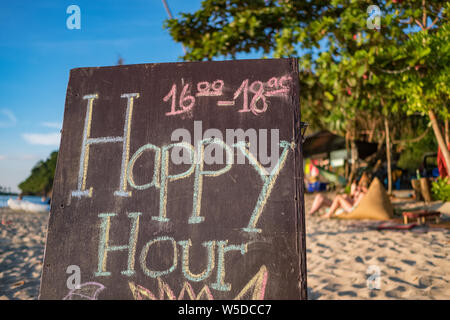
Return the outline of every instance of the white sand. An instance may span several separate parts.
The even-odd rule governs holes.
[[[44,213],[35,213],[15,212],[4,208],[0,208],[0,300],[11,299],[37,299],[39,292],[40,278],[42,267],[42,262],[45,243],[45,235],[48,215]]]
[[[310,299],[450,299],[450,230],[438,230],[419,228],[412,231],[378,231],[370,229],[365,222],[330,220],[309,216],[306,221],[307,237],[308,290]],[[0,299],[36,299],[38,295],[47,220],[47,214],[19,213],[0,207],[0,217],[7,225],[0,224]],[[366,273],[370,265],[376,265],[380,271],[380,289],[368,289],[367,280],[370,275]],[[312,195],[306,195],[306,207],[308,211],[312,199]]]
[[[415,228],[409,231],[395,231],[389,230],[379,231],[369,228],[377,222],[362,222],[324,219],[317,217],[307,217],[306,223],[307,235],[307,277],[309,293],[309,299],[450,299],[450,230],[423,228]],[[367,281],[370,275],[374,276],[374,271],[368,273],[368,268],[374,264],[374,270],[380,270],[379,289],[369,289]],[[305,203],[308,211],[312,202],[313,195],[307,195]],[[373,286],[377,283],[370,281]]]

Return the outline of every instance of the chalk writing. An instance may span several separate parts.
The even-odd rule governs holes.
[[[270,79],[267,83],[267,90],[265,91],[265,95],[269,97],[274,96],[282,96],[288,93],[290,89],[289,85],[286,83],[292,81],[292,77],[290,76],[282,76],[282,77],[278,79],[278,78],[274,77]]]
[[[251,112],[256,115],[264,112],[267,110],[268,104],[265,96],[264,95],[264,85],[261,81],[257,81],[253,82],[250,86],[250,88],[248,84],[250,80],[246,79],[242,83],[238,90],[234,94],[233,99],[237,99],[242,93],[243,97],[243,108],[239,112]],[[248,95],[249,91],[255,94],[254,95],[251,101],[249,107],[248,100],[249,100]],[[257,106],[258,101],[262,101],[262,107],[260,110]]]
[[[181,142],[159,147],[149,143],[139,148],[129,160],[131,119],[133,108],[133,98],[139,97],[139,94],[124,94],[128,101],[123,137],[90,138],[93,100],[98,98],[98,94],[85,96],[88,102],[82,150],[82,162],[80,159],[80,171],[81,183],[78,192],[85,192],[86,174],[90,143],[123,142],[122,164],[120,190],[115,192],[115,195],[126,196],[132,194],[127,190],[127,182],[132,189],[145,190],[151,187],[159,188],[160,198],[159,215],[150,217],[155,221],[162,222],[170,221],[166,212],[168,188],[168,183],[181,179],[187,178],[194,174],[193,198],[193,205],[192,214],[188,221],[189,224],[196,224],[204,221],[206,217],[200,216],[201,208],[203,184],[203,177],[217,177],[229,171],[233,164],[233,153],[231,147],[220,139],[214,138],[201,139],[196,149],[189,143]],[[189,269],[189,251],[192,244],[191,239],[178,241],[171,237],[163,236],[147,242],[143,248],[140,257],[140,263],[143,273],[151,278],[159,278],[169,274],[177,268],[178,262],[178,253],[177,244],[182,247],[181,267],[184,276],[188,281],[199,282],[209,278],[216,265],[215,251],[217,246],[217,271],[216,280],[210,287],[219,291],[231,291],[231,284],[225,282],[225,253],[232,251],[239,251],[243,256],[247,251],[248,244],[234,245],[228,245],[228,240],[220,241],[213,240],[202,243],[207,253],[206,266],[203,272],[194,275]],[[247,226],[241,230],[251,233],[256,232],[261,234],[262,230],[256,227],[279,174],[283,168],[289,151],[295,145],[286,141],[281,141],[279,145],[282,149],[281,156],[273,169],[269,173],[250,151],[248,143],[241,141],[231,146],[238,150],[247,158],[262,180],[263,185]],[[109,245],[111,218],[118,214],[112,213],[102,213],[97,216],[101,219],[98,252],[98,269],[95,273],[96,277],[111,275],[106,266],[108,253],[116,251],[128,251],[127,269],[121,272],[122,275],[131,276],[135,274],[134,265],[139,225],[139,217],[142,213],[128,213],[128,217],[132,220],[129,241],[128,245]],[[154,270],[148,267],[146,260],[151,246],[164,241],[172,243],[173,253],[172,264],[163,270]],[[146,150],[155,152],[152,181],[143,185],[136,185],[134,178],[134,167],[137,161]],[[183,172],[176,174],[169,174],[169,150],[176,147],[188,150],[191,165]],[[225,166],[217,170],[204,170],[205,146],[215,145],[225,150],[227,160]],[[245,80],[236,95],[250,91],[255,93],[249,109],[255,112],[265,112],[256,107],[256,103],[260,99],[265,103],[263,92],[264,83],[256,81],[248,88],[248,80]],[[267,272],[261,270],[247,286],[250,286],[257,282],[260,287],[254,290],[258,296],[265,284]],[[269,85],[278,88],[283,85],[274,78],[269,81]],[[243,296],[249,290],[245,287],[239,297]],[[244,109],[248,107],[246,97],[244,97]],[[73,192],[73,196],[85,194]],[[92,197],[92,186],[88,195]],[[171,291],[167,288],[166,293],[171,295]],[[190,286],[184,289],[189,290]]]
[[[170,286],[159,277],[158,278],[158,297],[148,289],[132,282],[128,282],[129,287],[135,300],[162,300],[166,297],[170,300],[185,300],[185,295],[191,300],[215,300],[208,285],[204,285],[197,295],[188,280],[184,282],[178,296],[176,296]],[[265,293],[268,276],[268,272],[266,266],[263,265],[255,275],[242,289],[234,299],[235,300],[239,300],[246,298],[249,300],[264,300]],[[97,300],[99,294],[106,288],[103,284],[96,282],[87,282],[74,289],[70,290],[63,300]]]
[[[149,290],[144,287],[140,285],[136,285],[135,283],[131,282],[129,282],[129,287],[135,300],[157,300],[156,296]],[[164,300],[162,296],[160,300]]]
[[[168,300],[185,300],[187,296],[191,300],[214,300],[214,297],[208,285],[204,285],[197,295],[191,285],[188,281],[185,281],[177,297],[170,286],[160,278],[157,278],[158,284],[157,295],[148,289],[140,285],[138,285],[133,282],[129,282],[129,288],[135,300],[164,300],[166,296]],[[239,292],[233,300],[241,300],[245,299],[250,300],[264,300],[268,275],[267,267],[263,264],[259,270]]]
[[[266,97],[281,97],[287,95],[291,88],[290,84],[292,77],[288,75],[278,77],[272,77],[266,83],[258,80],[250,83],[248,79],[244,79],[239,87],[233,94],[233,100],[219,100],[216,106],[235,106],[237,100],[241,95],[243,100],[242,107],[238,112],[252,112],[255,116],[267,111],[269,104]],[[193,96],[188,94],[190,86],[188,83],[184,85],[177,104],[177,85],[173,84],[167,95],[163,99],[164,103],[170,101],[170,112],[165,113],[168,117],[188,112],[194,108],[196,101],[195,97],[216,97],[224,95],[223,90],[225,84],[223,80],[216,80],[212,82],[204,81],[198,82],[196,86],[198,92]],[[249,93],[254,94],[250,101]]]
[[[152,217],[152,219],[162,222],[168,222],[169,220],[166,216],[167,194],[168,182],[186,178],[190,176],[194,172],[195,166],[195,151],[192,145],[182,142],[169,145],[162,148],[162,164],[161,175],[160,198],[160,205],[159,216],[155,217]],[[175,147],[179,147],[184,148],[189,151],[190,159],[192,164],[186,171],[178,174],[172,175],[169,174],[169,150]]]
[[[195,96],[219,96],[223,94],[223,90],[224,82],[221,80],[217,80],[212,83],[212,84],[206,81],[204,82],[200,82],[197,84],[197,88],[198,92]]]
[[[201,289],[197,295],[195,295],[195,293],[190,283],[186,281],[183,286],[178,297],[178,300],[184,300],[185,291],[191,300],[202,300],[202,298],[207,298],[204,300],[214,300],[213,296],[208,286],[206,285]]]
[[[216,282],[211,285],[211,287],[217,290],[224,291],[231,291],[231,284],[224,282],[225,278],[225,253],[232,251],[240,251],[243,256],[247,251],[247,244],[237,245],[228,245],[228,240],[223,241],[218,241],[218,264],[217,277]]]
[[[177,244],[182,247],[181,262],[183,275],[190,281],[199,282],[209,278],[216,265],[215,251],[217,246],[217,271],[216,282],[212,283],[211,288],[221,291],[231,291],[231,284],[225,282],[225,254],[232,251],[238,251],[243,255],[247,252],[249,244],[232,245],[228,245],[228,240],[220,241],[215,240],[203,242],[202,246],[206,248],[207,256],[205,270],[198,274],[193,274],[189,269],[190,249],[192,245],[191,239],[176,241],[173,237],[163,236],[151,240],[146,243],[141,251],[140,260],[140,266],[145,275],[151,278],[157,278],[171,273],[177,268],[178,262],[178,251]],[[103,277],[112,275],[106,269],[108,253],[116,251],[128,251],[128,257],[127,270],[121,272],[122,275],[131,276],[135,274],[134,266],[135,262],[136,244],[138,237],[140,213],[129,213],[128,217],[132,220],[129,241],[128,245],[114,246],[109,245],[111,218],[118,215],[114,213],[102,213],[97,216],[101,219],[100,228],[100,238],[98,250],[98,269],[95,273],[95,277]],[[162,242],[170,242],[173,249],[171,265],[162,270],[153,270],[148,267],[147,258],[151,247]]]
[[[238,112],[249,112],[250,110],[248,106],[248,84],[249,80],[247,79],[245,79],[242,83],[240,87],[236,90],[233,96],[234,101],[235,100],[242,94],[243,98],[243,108]]]
[[[268,106],[268,104],[266,98],[264,94],[264,84],[260,81],[256,81],[251,84],[251,85],[249,89],[250,92],[254,93],[254,95],[251,101],[250,106],[251,111],[256,115],[257,115],[266,111]],[[260,110],[257,106],[258,101],[262,101],[262,107]]]
[[[235,101],[233,100],[231,101],[218,101],[217,104],[219,106],[233,106],[235,105]]]
[[[117,246],[110,246],[109,243],[111,217],[114,217],[118,214],[112,213],[104,213],[97,215],[102,219],[100,227],[100,238],[98,250],[98,269],[94,276],[108,276],[112,274],[106,271],[106,265],[108,252],[128,250],[128,261],[127,270],[121,272],[122,275],[131,276],[135,274],[134,267],[134,258],[136,250],[136,244],[139,227],[139,217],[142,213],[137,212],[133,213],[129,213],[128,217],[132,219],[132,223],[128,245]]]
[[[188,280],[196,282],[202,281],[209,277],[211,273],[215,266],[215,241],[207,241],[202,244],[207,250],[208,254],[207,255],[207,267],[202,273],[198,274],[192,274],[189,268],[189,249],[192,245],[191,239],[183,241],[177,241],[183,247],[182,262],[182,270],[184,275]]]
[[[177,180],[187,178],[194,173],[193,198],[193,205],[192,214],[188,222],[192,224],[200,223],[204,221],[206,217],[201,216],[201,205],[203,186],[203,177],[216,177],[226,173],[230,170],[233,164],[233,150],[223,141],[216,138],[208,138],[200,141],[197,148],[197,153],[191,144],[184,142],[176,143],[160,148],[152,144],[148,144],[138,149],[131,159],[128,166],[128,181],[130,186],[139,190],[144,190],[153,187],[160,189],[160,204],[159,215],[151,218],[160,222],[167,222],[171,220],[167,216],[167,206],[168,184]],[[255,228],[268,198],[280,172],[283,168],[289,151],[294,145],[286,141],[281,141],[279,146],[283,148],[281,156],[272,170],[268,172],[256,158],[250,150],[245,142],[241,141],[232,146],[240,151],[250,162],[250,163],[259,174],[264,184],[251,217],[248,227],[243,230],[247,232],[260,232],[261,230]],[[135,164],[137,160],[146,150],[151,150],[155,151],[155,162],[153,170],[153,178],[151,182],[140,186],[135,185],[133,170]],[[188,151],[191,165],[188,169],[183,172],[173,175],[169,173],[169,159],[170,149],[176,147],[182,148]],[[224,167],[215,171],[209,170],[203,170],[205,161],[205,147],[209,145],[216,145],[225,150],[226,156],[226,163]],[[160,171],[160,178],[157,177]]]
[[[244,287],[240,292],[233,300],[240,300],[244,298],[247,294],[251,292],[248,300],[264,300],[264,299],[268,277],[268,273],[267,269],[265,265],[263,265],[258,272]],[[249,291],[252,289],[253,287],[253,291]]]
[[[257,203],[252,213],[249,224],[246,228],[243,228],[244,231],[249,232],[256,232],[260,233],[262,230],[255,227],[261,215],[265,205],[270,195],[279,173],[284,166],[287,156],[289,149],[294,147],[294,144],[286,141],[281,141],[280,146],[284,148],[278,162],[273,170],[268,174],[266,170],[258,161],[248,150],[244,142],[238,142],[236,145],[244,154],[249,160],[255,169],[259,174],[264,184],[258,198]]]
[[[131,196],[131,192],[127,192],[127,170],[129,158],[130,148],[130,139],[131,123],[131,119],[133,111],[133,106],[134,98],[139,98],[139,93],[133,93],[129,94],[122,94],[121,97],[128,99],[127,105],[127,109],[124,128],[124,133],[123,137],[124,141],[123,146],[122,161],[121,168],[122,166],[120,182],[120,186],[119,190],[114,193],[115,195],[128,197]]]
[[[221,140],[217,139],[202,139],[198,147],[199,149],[199,160],[196,166],[195,174],[192,216],[188,219],[190,224],[203,222],[205,218],[200,215],[201,202],[203,187],[203,176],[209,176],[216,177],[225,173],[231,169],[232,163],[232,155],[231,148],[225,143]],[[227,155],[227,164],[221,169],[214,171],[209,170],[205,171],[203,170],[204,156],[204,146],[207,144],[216,144],[222,147],[226,151]]]
[[[195,103],[195,97],[186,94],[189,88],[189,84],[185,84],[182,91],[179,99],[178,110],[177,109],[176,101],[177,93],[177,87],[174,83],[169,93],[162,100],[166,102],[171,100],[171,111],[165,114],[168,115],[175,115],[184,113],[190,111],[193,107]]]
[[[140,93],[127,93],[120,96],[128,99],[124,128],[124,135],[121,137],[107,137],[91,138],[90,136],[92,123],[93,105],[94,100],[98,98],[98,94],[85,95],[82,99],[87,100],[87,106],[81,151],[81,154],[79,164],[78,189],[72,192],[72,197],[92,197],[93,189],[92,187],[86,190],[86,182],[89,160],[90,145],[95,144],[117,143],[119,142],[123,143],[122,161],[120,185],[119,190],[115,192],[116,195],[121,196],[131,196],[131,193],[126,191],[127,189],[127,168],[129,155],[130,133],[133,105],[134,98],[138,98]]]
[[[82,284],[77,288],[70,290],[68,294],[62,299],[64,300],[97,300],[99,295],[105,288],[106,287],[102,284],[97,282],[87,282]]]
[[[158,147],[152,144],[146,144],[138,149],[131,159],[129,163],[127,171],[128,175],[128,182],[130,185],[132,187],[139,190],[144,190],[149,188],[153,186],[159,188],[160,186],[160,179],[159,175],[161,162],[161,148]],[[139,158],[146,150],[151,150],[155,151],[155,160],[153,172],[153,177],[151,182],[144,185],[139,186],[135,184],[133,170],[136,162]]]
[[[161,276],[166,275],[174,271],[177,266],[178,257],[177,250],[176,241],[172,237],[162,236],[164,237],[159,237],[148,242],[144,247],[141,254],[140,259],[141,267],[144,273],[148,276],[152,278],[156,278]],[[163,241],[167,241],[171,242],[173,249],[173,262],[170,268],[162,271],[156,271],[148,269],[146,265],[146,260],[150,247],[156,243],[162,242]]]

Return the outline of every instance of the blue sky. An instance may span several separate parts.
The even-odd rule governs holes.
[[[167,31],[162,27],[167,15],[161,0],[135,0],[121,1],[107,0],[85,1],[41,0],[37,1],[16,0],[1,2],[0,9],[0,186],[11,187],[13,191],[18,191],[17,185],[29,175],[31,169],[39,160],[47,158],[51,151],[58,149],[59,137],[63,116],[66,91],[70,69],[80,67],[115,65],[120,55],[126,64],[165,62],[179,61],[183,52],[180,44],[174,42]],[[193,12],[200,8],[200,1],[168,0],[173,16],[177,17],[179,12]],[[69,30],[66,25],[66,20],[71,15],[66,13],[67,6],[77,4],[81,10],[81,30]]]

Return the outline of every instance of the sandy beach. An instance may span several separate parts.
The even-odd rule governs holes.
[[[40,279],[45,242],[45,236],[47,225],[48,214],[43,213],[16,212],[6,208],[0,208],[0,299],[37,299],[39,292]]]
[[[347,221],[332,219],[324,219],[317,217],[307,217],[306,225],[307,233],[307,268],[309,299],[439,299],[450,299],[450,230],[418,227],[408,231],[388,230],[377,231],[374,227],[380,222],[370,221]],[[368,287],[367,279],[374,280],[375,271],[379,271],[379,289]],[[306,209],[312,204],[313,195],[306,195]],[[446,214],[442,218],[448,221],[450,217]]]
[[[450,299],[450,230],[421,227],[406,231],[394,231],[390,230],[378,231],[374,229],[378,222],[329,220],[316,217],[306,217],[308,283],[309,299]],[[38,295],[44,248],[47,219],[47,214],[15,212],[5,208],[0,208],[0,285],[0,299],[37,299]],[[367,279],[372,275],[373,285],[379,285],[379,289],[368,287]],[[306,210],[311,204],[314,195],[306,195]],[[450,215],[446,214],[443,220],[449,220]],[[377,281],[376,277],[376,272],[380,273]]]

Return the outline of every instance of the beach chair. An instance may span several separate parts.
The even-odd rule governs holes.
[[[433,211],[419,210],[421,211],[417,211],[411,212],[412,211],[404,212],[403,213],[404,224],[408,224],[408,219],[417,219],[417,223],[420,224],[425,224],[427,218],[435,218],[436,223],[440,223],[440,217],[441,213],[438,211]]]

